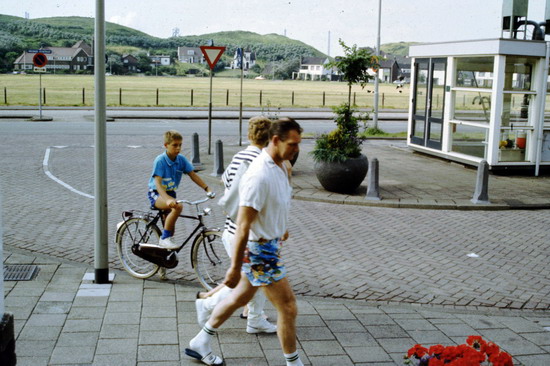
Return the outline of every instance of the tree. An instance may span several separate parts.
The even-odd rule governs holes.
[[[351,47],[347,46],[340,38],[339,43],[344,50],[345,56],[341,57],[336,57],[334,61],[330,62],[326,67],[335,67],[342,73],[342,77],[348,84],[349,89],[348,94],[348,105],[351,106],[351,90],[354,83],[359,83],[363,89],[368,81],[374,77],[369,72],[370,69],[379,69],[378,58],[375,56],[370,54],[369,50],[365,48],[358,48],[356,44]]]

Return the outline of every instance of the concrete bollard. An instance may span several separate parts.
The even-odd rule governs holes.
[[[488,196],[488,183],[489,173],[488,168],[489,168],[488,164],[486,160],[482,160],[478,167],[477,173],[476,186],[473,197],[471,202],[475,204],[490,204]]]
[[[377,158],[372,158],[369,162],[369,167],[367,175],[367,180],[368,184],[366,196],[365,198],[368,200],[381,200],[379,190],[379,163]]]
[[[191,158],[191,162],[194,168],[194,171],[199,171],[204,169],[203,165],[200,160],[199,147],[199,137],[197,133],[193,133],[192,138],[191,150],[192,152]]]
[[[224,172],[223,155],[223,144],[221,140],[217,140],[215,144],[214,157],[214,169],[212,174],[210,175],[218,177],[222,176],[223,172]]]

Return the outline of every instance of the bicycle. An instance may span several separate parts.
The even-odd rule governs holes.
[[[223,281],[228,264],[223,262],[228,258],[222,242],[220,229],[206,227],[202,218],[211,214],[211,208],[205,208],[201,211],[198,206],[216,195],[210,195],[209,197],[195,201],[180,200],[176,202],[195,206],[196,215],[190,215],[180,214],[181,218],[199,221],[197,225],[179,247],[173,250],[164,248],[158,245],[161,233],[158,223],[159,219],[164,228],[165,212],[154,207],[148,212],[136,210],[122,211],[123,221],[118,224],[115,239],[118,255],[122,265],[127,272],[135,278],[146,279],[154,275],[162,268],[175,268],[178,264],[177,253],[194,237],[191,249],[191,264],[202,286],[208,290],[215,287]]]

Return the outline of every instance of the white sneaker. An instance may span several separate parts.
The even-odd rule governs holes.
[[[197,316],[197,321],[200,327],[202,328],[208,320],[210,318],[211,312],[206,306],[205,301],[205,299],[196,299],[195,303]]]
[[[248,321],[246,330],[248,334],[265,333],[276,333],[277,331],[277,326],[271,323],[262,317],[262,318],[252,321]]]
[[[178,249],[179,247],[179,245],[175,244],[172,239],[174,237],[167,237],[169,238],[161,239],[159,241],[159,246],[163,247],[164,248],[172,250],[174,249]]]

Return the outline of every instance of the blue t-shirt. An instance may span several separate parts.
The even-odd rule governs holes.
[[[155,158],[153,165],[153,170],[149,182],[149,189],[153,190],[157,190],[154,177],[158,176],[162,178],[162,185],[166,191],[175,191],[178,187],[183,174],[187,174],[193,171],[193,165],[183,156],[178,154],[175,161],[171,160],[165,152]]]

